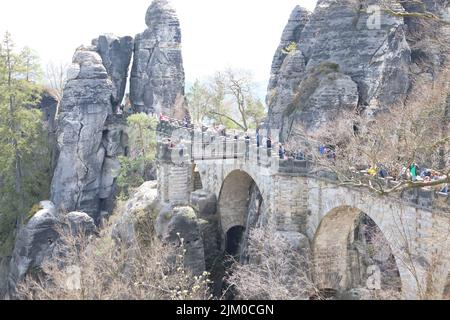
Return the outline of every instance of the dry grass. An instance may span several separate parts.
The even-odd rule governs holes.
[[[275,228],[269,225],[268,227],[255,229],[251,232],[248,251],[250,259],[250,263],[243,265],[235,261],[226,281],[229,286],[229,290],[235,293],[237,299],[248,300],[306,300],[313,296],[320,296],[319,291],[313,283],[311,275],[312,266],[309,252],[302,253],[294,248],[284,237],[277,233]]]
[[[108,224],[98,237],[87,237],[83,235],[77,235],[73,236],[67,231],[63,233],[53,257],[45,262],[39,272],[28,276],[25,281],[18,286],[18,293],[21,299],[44,300],[202,300],[211,298],[209,289],[210,281],[206,272],[201,277],[195,277],[184,267],[184,241],[180,238],[180,245],[176,246],[163,243],[153,236],[137,237],[142,240],[133,247],[118,243],[111,237],[112,222]]]

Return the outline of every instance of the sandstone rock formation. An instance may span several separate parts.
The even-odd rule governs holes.
[[[205,271],[205,262],[204,239],[202,231],[206,221],[198,218],[194,210],[189,207],[172,207],[159,201],[157,186],[156,182],[146,182],[139,188],[133,196],[124,206],[121,211],[121,216],[114,225],[112,235],[116,242],[126,246],[132,255],[134,249],[140,244],[139,234],[145,233],[145,237],[157,236],[164,242],[176,245],[180,245],[180,239],[184,238],[184,246],[186,250],[185,261],[185,265],[195,274],[200,274]]]
[[[181,49],[181,35],[180,24],[175,12],[170,6],[167,0],[155,0],[148,9],[145,20],[148,27],[143,33],[137,35],[135,39],[134,60],[131,76],[130,93],[131,102],[137,112],[164,114],[180,119],[184,117],[186,113],[184,93],[185,79]]]
[[[91,42],[96,47],[108,74],[110,75],[114,88],[112,98],[113,107],[117,110],[117,108],[121,103],[124,97],[127,84],[128,74],[130,64],[133,52],[133,38],[128,36],[124,37],[117,37],[108,33],[107,35],[102,35]]]
[[[8,296],[15,299],[17,284],[24,279],[29,272],[33,270],[38,272],[45,260],[51,258],[56,253],[57,243],[61,238],[60,231],[64,230],[72,233],[75,237],[80,234],[91,235],[96,233],[96,227],[93,219],[85,213],[81,212],[72,212],[63,216],[59,215],[53,203],[49,201],[43,201],[39,204],[40,209],[28,222],[25,226],[21,228],[18,234],[10,263],[8,278]]]
[[[195,275],[201,275],[205,270],[205,253],[201,225],[207,223],[206,221],[198,219],[198,218],[194,210],[190,207],[176,207],[168,211],[161,211],[158,217],[156,226],[156,231],[159,237],[164,241],[174,244],[180,243],[181,238],[183,241],[185,250],[186,250],[184,261],[186,267],[190,269]]]
[[[116,241],[125,245],[130,248],[135,247],[138,241],[137,234],[138,224],[144,222],[149,227],[153,228],[154,223],[153,218],[157,213],[153,214],[159,206],[158,200],[157,187],[155,182],[147,182],[137,189],[132,198],[128,200],[124,206],[122,214],[113,227],[112,236]],[[147,232],[150,234],[154,233],[154,230],[148,228]]]
[[[51,165],[52,173],[55,168],[58,155],[58,152],[56,142],[56,129],[57,123],[56,119],[58,107],[59,102],[57,97],[49,90],[44,90],[41,95],[41,99],[38,105],[32,107],[39,109],[42,113],[43,126],[47,129],[48,133],[48,141],[49,149],[51,152]]]
[[[284,54],[284,59],[280,59],[279,48],[275,56],[272,78],[268,90],[269,117],[268,124],[269,128],[282,129],[282,138],[286,138],[299,125],[305,125],[307,129],[316,127],[318,122],[332,120],[340,110],[357,106],[370,114],[387,109],[395,103],[404,101],[410,86],[409,66],[411,59],[411,51],[405,37],[405,26],[403,18],[389,14],[381,10],[373,13],[370,6],[380,4],[378,0],[362,1],[345,0],[341,1],[327,0],[320,0],[310,18],[305,12],[302,19],[291,19],[285,30],[300,30],[290,38],[284,34],[280,47],[286,45],[286,38],[297,44]],[[329,65],[336,65],[335,73],[331,73],[327,70]],[[294,17],[299,15],[300,9],[296,8],[293,13]],[[394,8],[400,13],[404,9],[398,5]],[[357,99],[355,99],[355,83],[357,87]]]
[[[48,201],[44,201],[40,203],[42,209],[35,214],[26,225],[20,230],[18,234],[10,263],[9,279],[8,280],[9,294],[14,295],[16,284],[21,281],[29,270],[40,266],[44,260],[51,255],[54,248],[55,243],[58,238],[58,233],[56,229],[58,222],[54,205]]]
[[[280,44],[275,53],[272,64],[268,93],[266,101],[271,108],[269,123],[281,123],[282,114],[285,106],[292,102],[296,89],[303,77],[306,67],[306,61],[301,51],[293,47],[293,44],[297,45],[302,31],[309,20],[311,13],[298,5],[293,11],[283,32]],[[288,52],[290,45],[292,52]]]
[[[198,190],[191,193],[190,203],[191,205],[200,217],[205,218],[215,215],[217,212],[217,198],[215,194],[208,193],[207,191],[202,190]]]
[[[73,63],[68,72],[68,80],[61,103],[57,131],[59,155],[51,187],[51,196],[58,212],[82,211],[88,213],[98,224],[101,211],[105,210],[105,206],[112,197],[114,180],[117,175],[118,161],[116,156],[123,152],[121,142],[122,130],[120,116],[115,115],[112,102],[116,96],[113,84],[100,56],[97,52],[98,47],[79,47],[76,52],[73,59]]]
[[[94,221],[90,216],[83,212],[71,212],[66,216],[67,224],[72,235],[77,236],[81,234],[88,235],[93,235],[97,232],[97,228]]]
[[[204,190],[198,190],[191,193],[190,201],[190,205],[194,210],[198,218],[201,219],[200,228],[202,236],[203,242],[205,261],[205,268],[215,276],[219,262],[222,260],[223,251],[221,247],[222,244],[220,224],[220,216],[217,209],[217,198],[214,193],[210,193]],[[221,279],[216,279],[216,286],[220,286]],[[220,287],[214,291],[220,290],[222,289]]]
[[[283,137],[289,137],[290,134],[295,134],[299,123],[307,130],[316,129],[339,116],[343,110],[355,110],[358,106],[359,97],[358,94],[358,85],[353,81],[351,77],[339,72],[336,64],[336,69],[332,69],[333,65],[322,64],[309,72],[305,73],[306,77],[297,88],[297,92],[288,108],[284,109],[282,127],[282,132]]]
[[[55,119],[57,111],[58,103],[58,99],[49,91],[45,90],[42,94],[42,96],[39,104],[36,108],[42,111],[43,117],[43,121],[49,132],[49,133],[53,133],[55,129],[56,124],[55,123]]]

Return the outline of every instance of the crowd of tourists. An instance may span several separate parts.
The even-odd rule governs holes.
[[[445,180],[446,176],[436,170],[427,168],[420,168],[418,164],[414,162],[408,165],[404,165],[398,174],[392,174],[386,166],[381,163],[372,166],[368,165],[363,169],[358,172],[383,179],[396,181],[403,180],[418,182],[430,183]],[[249,159],[249,147],[252,141],[249,132],[239,133],[235,129],[232,135],[228,134],[224,125],[214,125],[210,127],[206,127],[196,128],[189,124],[189,119],[186,118],[181,121],[161,115],[159,120],[169,122],[173,125],[194,130],[196,129],[232,140],[237,141],[242,138],[246,144],[245,158]],[[288,160],[290,159],[304,161],[308,158],[304,151],[298,150],[288,150],[282,143],[278,143],[278,156],[280,160]],[[259,129],[257,129],[255,139],[256,147],[266,149],[268,157],[272,157],[272,151],[274,148],[274,142],[269,134],[265,136]],[[336,153],[333,146],[319,145],[317,150],[319,155],[331,161],[336,160]],[[445,184],[438,184],[435,186],[426,186],[424,189],[434,190],[443,195],[449,195],[449,183]],[[175,142],[171,139],[166,139],[171,148],[175,148],[179,149],[184,146],[181,140]]]

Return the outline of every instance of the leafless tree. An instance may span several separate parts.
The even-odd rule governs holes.
[[[290,149],[303,151],[311,157],[318,170],[325,170],[334,172],[341,184],[350,186],[367,188],[379,194],[400,193],[406,190],[416,188],[431,188],[439,190],[446,184],[450,183],[450,145],[448,103],[450,71],[446,69],[432,85],[426,84],[415,84],[414,91],[404,105],[398,105],[385,112],[381,112],[372,118],[357,112],[344,112],[332,125],[328,124],[312,132],[307,132],[299,126],[286,144]],[[440,178],[432,181],[414,181],[400,178],[400,171],[416,162],[440,172]],[[380,179],[378,174],[372,175],[361,172],[371,167],[379,170],[382,166],[392,178],[390,183],[384,179]],[[326,155],[319,152],[319,146],[328,147]]]
[[[214,83],[215,91],[221,93],[224,107],[222,110],[210,110],[209,113],[214,116],[225,118],[231,124],[238,127],[244,131],[246,131],[253,127],[258,126],[264,115],[265,110],[261,101],[256,97],[255,90],[255,85],[251,75],[248,71],[228,69],[226,71],[217,73],[214,78]],[[236,110],[233,109],[235,106]]]
[[[50,88],[52,92],[58,100],[58,102],[61,102],[63,95],[64,88],[66,83],[68,64],[63,63],[61,62],[57,64],[52,62],[47,65],[46,74],[46,79]]]
[[[309,251],[301,252],[296,248],[281,234],[276,232],[275,226],[268,226],[254,229],[250,235],[248,245],[248,252],[250,259],[249,264],[242,264],[235,262],[227,279],[229,290],[235,291],[238,299],[249,300],[306,300],[313,296],[318,297],[322,296],[312,280],[312,265]]]

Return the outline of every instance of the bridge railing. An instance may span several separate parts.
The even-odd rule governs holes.
[[[278,148],[270,149],[256,145],[256,140],[253,136],[246,139],[242,136],[237,139],[233,137],[220,135],[216,133],[171,125],[167,122],[163,122],[158,125],[158,144],[157,158],[161,161],[179,164],[191,162],[208,161],[216,160],[217,161],[230,160],[248,162],[252,165],[262,168],[269,168],[274,174],[295,175],[301,175],[314,177],[332,182],[341,183],[333,172],[316,168],[311,161],[290,159],[285,160],[279,159]],[[448,196],[442,196],[431,190],[416,188],[403,192],[400,196],[402,200],[422,208],[436,208],[440,210],[448,210],[450,205]],[[385,185],[386,189],[394,187],[398,181],[380,178],[376,181]],[[355,172],[355,174],[365,175],[363,173]]]

